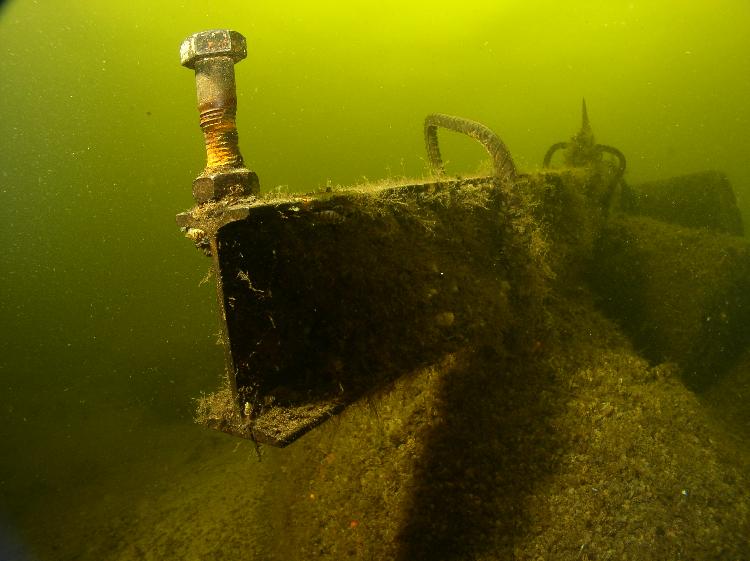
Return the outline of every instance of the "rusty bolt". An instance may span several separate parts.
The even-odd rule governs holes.
[[[209,30],[192,35],[183,41],[180,50],[181,64],[195,71],[200,126],[203,131],[207,157],[206,167],[193,183],[193,196],[198,203],[218,200],[229,194],[243,196],[259,194],[259,182],[256,174],[246,168],[239,150],[236,123],[237,104],[234,65],[246,57],[246,40],[240,33],[229,30]]]

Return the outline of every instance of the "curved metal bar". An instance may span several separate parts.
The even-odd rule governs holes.
[[[549,148],[545,154],[543,162],[543,168],[549,168],[553,154],[559,150],[564,149],[568,147],[568,142],[559,142],[554,144]]]
[[[431,169],[434,174],[439,175],[444,174],[444,167],[438,144],[437,128],[441,127],[464,134],[478,141],[486,150],[492,158],[495,176],[503,181],[516,179],[517,174],[516,167],[507,147],[493,131],[480,123],[463,118],[442,114],[430,114],[425,118],[424,131],[426,148]]]
[[[598,144],[596,146],[598,150],[612,155],[616,157],[619,161],[618,172],[617,177],[615,182],[619,181],[624,174],[626,167],[626,160],[624,154],[619,150],[611,146]]]
[[[606,212],[608,211],[616,189],[618,184],[622,181],[626,167],[626,160],[624,154],[619,150],[610,146],[597,144],[596,147],[600,152],[610,154],[616,157],[619,161],[619,165],[615,176],[610,182],[602,200],[602,205]]]

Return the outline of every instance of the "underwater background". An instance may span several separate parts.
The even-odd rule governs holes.
[[[124,540],[115,522],[144,497],[156,495],[187,471],[214,475],[226,469],[212,459],[234,453],[243,469],[230,484],[260,485],[254,445],[193,425],[194,398],[215,388],[223,367],[212,283],[202,283],[210,264],[176,228],[174,215],[192,206],[191,183],[206,161],[197,115],[193,72],[179,66],[179,43],[193,32],[212,28],[233,28],[248,37],[248,58],[236,66],[240,144],[247,166],[258,173],[263,191],[299,192],[384,178],[427,176],[421,120],[430,112],[444,112],[480,121],[501,135],[522,171],[537,169],[549,144],[566,139],[579,127],[581,98],[585,97],[596,140],[619,148],[628,158],[627,181],[634,183],[710,169],[723,170],[734,187],[746,221],[750,213],[750,4],[741,0],[697,1],[611,1],[315,2],[102,2],[14,0],[0,5],[0,237],[0,560],[97,559],[104,547],[87,552],[93,542]],[[482,158],[481,148],[464,139],[447,136],[443,146],[451,172],[474,172]],[[54,529],[75,518],[112,522],[80,526],[60,537]],[[224,559],[239,553],[217,547],[214,558]],[[266,450],[266,467],[285,451]],[[146,551],[131,558],[150,558]]]

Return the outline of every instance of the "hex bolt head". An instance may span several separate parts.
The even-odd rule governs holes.
[[[181,64],[187,68],[194,69],[196,63],[199,59],[214,57],[230,57],[235,64],[247,57],[247,46],[245,36],[235,31],[223,29],[217,30],[209,30],[193,34],[182,42],[180,49],[180,56]]]

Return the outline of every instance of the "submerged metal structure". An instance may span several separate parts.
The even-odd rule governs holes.
[[[653,318],[661,312],[635,292],[646,289],[656,257],[643,232],[667,227],[674,244],[675,266],[690,269],[700,257],[690,254],[696,237],[679,227],[703,228],[706,251],[723,252],[728,245],[738,249],[723,261],[733,282],[700,288],[712,293],[688,310],[684,292],[669,306],[686,307],[683,313],[659,316],[662,341],[652,354],[678,359],[681,352],[723,353],[745,341],[738,331],[750,308],[741,290],[750,276],[741,266],[745,242],[715,237],[742,235],[742,224],[731,187],[721,174],[713,172],[632,188],[624,181],[625,157],[617,148],[595,143],[584,103],[582,128],[569,142],[553,144],[544,159],[544,169],[534,173],[519,173],[504,142],[484,124],[436,113],[424,119],[425,142],[433,176],[432,180],[393,182],[280,197],[261,196],[257,175],[246,167],[238,148],[234,65],[246,56],[245,38],[231,30],[212,30],[193,35],[181,45],[181,64],[195,70],[200,122],[206,142],[207,166],[192,184],[196,207],[177,216],[178,226],[213,262],[226,362],[226,385],[200,403],[199,420],[217,430],[282,447],[355,401],[388,387],[395,379],[457,347],[504,337],[517,348],[534,350],[549,284],[584,278],[601,295],[602,303],[635,339],[654,341]],[[492,175],[460,179],[445,176],[437,136],[439,127],[464,134],[481,143],[492,159]],[[704,315],[716,312],[724,326],[712,332],[701,328]],[[641,259],[641,270],[629,270],[622,258]],[[698,372],[687,382],[699,387],[706,384],[704,373]],[[558,150],[565,154],[562,167],[550,167]],[[633,288],[629,292],[617,289],[621,282]],[[728,297],[741,306],[725,306]],[[681,335],[670,339],[670,329]]]

